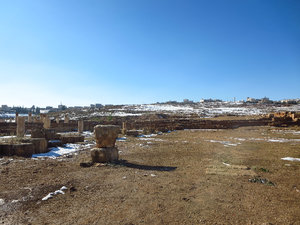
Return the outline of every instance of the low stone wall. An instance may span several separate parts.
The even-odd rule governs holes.
[[[17,156],[30,157],[33,153],[34,155],[34,147],[32,143],[28,143],[10,144],[0,143],[0,156],[11,156],[15,155]]]
[[[18,143],[0,143],[0,156],[14,156],[12,155],[27,157],[31,157],[33,153],[34,154],[44,153],[49,151],[48,148],[48,143],[46,139],[44,138],[23,138],[25,139],[20,139],[19,138]]]
[[[114,119],[113,121],[102,121],[98,122],[92,121],[84,121],[84,130],[92,131],[96,125],[117,125],[121,127],[123,122],[126,122],[126,130],[141,130],[166,131],[171,130],[194,129],[230,129],[237,128],[243,126],[263,126],[268,125],[271,121],[271,119],[267,118],[255,120],[214,120],[195,118],[171,118],[163,118],[147,119],[139,118],[131,119],[119,117]],[[64,132],[77,131],[77,121],[71,122],[67,124],[63,123],[58,124],[56,123],[51,124],[51,128],[59,132]]]
[[[80,142],[84,142],[84,136],[61,136],[60,138],[61,144],[73,143]]]
[[[17,124],[15,123],[4,122],[0,122],[0,136],[11,135],[16,135]],[[41,129],[43,128],[43,124],[38,122],[30,122],[32,123],[25,122],[25,133],[31,133],[32,130],[37,129]]]

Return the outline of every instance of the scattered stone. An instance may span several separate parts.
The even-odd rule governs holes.
[[[256,177],[252,179],[249,179],[249,182],[255,183],[259,183],[271,186],[275,186],[275,184],[267,179],[258,177]]]
[[[93,166],[93,163],[91,162],[83,162],[79,164],[81,165],[80,166],[85,168]]]
[[[70,188],[70,192],[74,192],[77,191],[76,187],[73,186]]]
[[[5,204],[5,200],[4,199],[0,199],[0,206]]]

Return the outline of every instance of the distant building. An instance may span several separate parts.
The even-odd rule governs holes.
[[[1,110],[6,111],[4,110],[9,110],[11,108],[6,105],[2,105],[1,108]]]
[[[179,102],[175,101],[170,100],[170,101],[165,102],[168,104],[179,104],[177,103]]]
[[[272,103],[272,102],[269,98],[265,97],[261,99],[260,98],[259,103],[265,104]]]
[[[184,99],[183,102],[183,103],[190,104],[194,102],[188,99]]]
[[[95,106],[95,108],[102,108],[104,106],[102,104],[96,103]]]
[[[59,106],[58,104],[58,110],[64,110],[68,108],[64,105],[60,104]]]
[[[297,99],[286,99],[284,100],[279,101],[283,104],[297,104]]]
[[[222,102],[222,100],[218,99],[202,99],[198,102],[202,103],[215,102]]]
[[[259,99],[251,98],[252,97],[247,97],[247,98],[246,102],[251,103],[258,103],[259,101]]]

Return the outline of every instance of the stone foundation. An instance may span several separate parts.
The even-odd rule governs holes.
[[[101,163],[112,162],[117,161],[119,156],[118,151],[119,150],[115,147],[107,147],[105,148],[95,148],[91,150],[91,154],[92,162],[95,163]]]
[[[34,147],[32,143],[26,143],[12,144],[0,143],[0,156],[14,156],[12,155],[27,157],[31,157],[34,152]]]

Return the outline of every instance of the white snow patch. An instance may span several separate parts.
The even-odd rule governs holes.
[[[138,140],[142,140],[147,141],[151,140],[152,141],[164,141],[162,139],[156,138],[138,138]]]
[[[229,141],[225,141],[211,140],[205,140],[213,143],[219,143],[224,145],[225,147],[236,146],[242,143],[232,143]]]
[[[140,135],[137,137],[144,138],[148,138],[153,137],[158,135],[156,134],[151,134],[147,135]]]
[[[112,116],[112,117],[116,116],[120,117],[133,116],[140,116],[143,114],[139,113],[134,113],[118,112],[95,112],[91,114],[90,117],[101,116]],[[117,109],[120,110],[122,109]]]
[[[300,158],[286,157],[280,159],[284,160],[291,161],[296,161],[300,162]]]
[[[5,138],[3,139],[10,138],[16,138],[16,136],[1,136],[0,138]]]
[[[62,147],[54,147],[50,148],[50,151],[46,153],[34,154],[32,156],[33,160],[35,158],[45,157],[54,158],[59,157],[65,155],[74,153],[80,150],[86,149],[92,146],[94,144],[87,144],[83,145],[79,144],[67,144]]]
[[[93,135],[93,132],[89,131],[85,131],[81,134],[85,137],[93,137],[94,133]]]
[[[246,139],[244,138],[234,138],[235,140],[242,141],[246,141]]]
[[[53,196],[60,194],[64,194],[66,193],[62,190],[66,190],[68,188],[64,186],[63,187],[58,190],[57,190],[54,192],[49,193],[48,195],[43,198],[42,197],[42,201],[45,201],[49,199],[53,198]]]
[[[127,137],[122,137],[115,139],[118,141],[125,142],[127,139]]]

